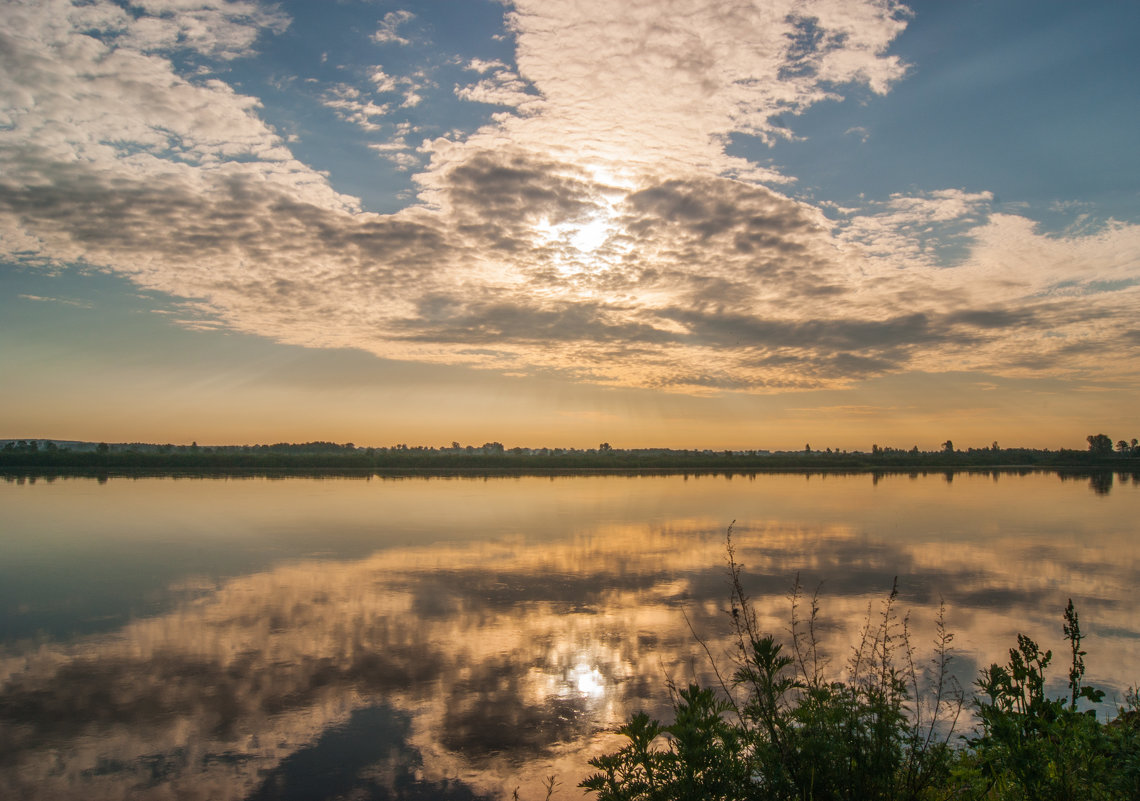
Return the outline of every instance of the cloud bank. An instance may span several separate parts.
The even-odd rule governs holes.
[[[516,43],[516,63],[470,62],[472,81],[453,90],[457,100],[499,107],[491,122],[473,133],[422,141],[417,200],[393,215],[370,213],[293,155],[288,142],[260,117],[260,102],[226,84],[220,65],[256,55],[257,42],[290,24],[280,12],[259,4],[204,0],[137,3],[129,14],[112,2],[9,3],[0,42],[0,257],[56,269],[81,264],[126,275],[143,287],[190,299],[230,328],[309,347],[355,347],[389,358],[475,366],[515,375],[551,374],[601,384],[652,387],[681,392],[764,391],[840,386],[865,377],[910,370],[1135,378],[1140,286],[1140,227],[1119,222],[1069,235],[1044,235],[1026,218],[995,210],[990,193],[948,189],[902,195],[855,209],[836,209],[792,199],[784,191],[796,178],[725,152],[733,133],[773,140],[790,135],[780,120],[855,88],[883,94],[906,76],[907,66],[888,51],[909,20],[906,7],[882,0],[748,3],[645,0],[623,3],[518,0],[507,7],[506,24]],[[346,84],[326,87],[320,100],[347,123],[373,131],[391,107]],[[377,46],[410,46],[410,12],[385,15],[372,37]],[[407,170],[420,164],[403,137],[371,147]],[[410,84],[385,68],[370,67],[376,92]]]

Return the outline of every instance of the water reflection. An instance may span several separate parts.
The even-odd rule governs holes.
[[[165,798],[446,798],[507,797],[517,785],[528,798],[542,797],[541,780],[554,773],[570,797],[589,757],[612,744],[606,732],[639,707],[664,715],[666,677],[682,681],[708,672],[689,625],[720,655],[727,651],[723,523],[712,511],[740,505],[755,514],[738,522],[734,538],[763,627],[779,632],[787,625],[786,590],[797,572],[809,587],[824,581],[824,647],[839,665],[870,602],[883,596],[896,574],[922,641],[930,640],[934,610],[944,595],[960,648],[958,671],[968,686],[978,665],[1001,657],[1021,630],[1056,648],[1065,597],[1075,597],[1088,633],[1090,681],[1115,692],[1134,682],[1140,647],[1134,591],[1139,582],[1134,523],[1138,496],[1115,493],[1111,511],[1096,505],[1060,517],[1067,533],[1054,533],[1028,514],[1053,515],[1072,497],[1043,502],[1058,491],[1055,476],[1049,484],[994,485],[988,476],[960,477],[949,487],[936,475],[915,480],[827,479],[826,486],[784,476],[757,496],[755,484],[717,480],[606,484],[564,479],[544,496],[520,498],[498,536],[462,537],[419,546],[402,541],[366,555],[289,557],[242,576],[177,580],[193,589],[170,608],[104,632],[75,638],[10,641],[0,655],[0,797]],[[518,530],[566,499],[567,482],[579,488],[580,516],[574,525],[552,523],[556,535],[523,535]],[[646,523],[643,504],[657,506],[685,486],[688,500]],[[311,509],[352,517],[335,489]],[[1019,529],[995,512],[1000,497],[1022,517]],[[957,506],[940,527],[931,522]]]

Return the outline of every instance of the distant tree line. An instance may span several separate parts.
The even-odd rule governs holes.
[[[1123,455],[1140,456],[1140,440],[1134,437],[1129,441],[1122,439],[1116,441],[1115,446],[1111,438],[1103,433],[1087,436],[1090,452],[1100,455],[1109,455],[1113,453],[1114,449],[1117,454]]]
[[[975,467],[1068,467],[1090,469],[1131,470],[1140,464],[1140,449],[1136,439],[1114,441],[1105,434],[1089,435],[1088,450],[1001,448],[995,440],[990,447],[957,449],[949,438],[933,451],[872,445],[870,452],[811,448],[810,444],[800,451],[680,449],[658,448],[622,449],[603,441],[596,449],[507,447],[496,441],[474,446],[453,441],[449,446],[433,447],[400,443],[385,447],[361,447],[352,443],[316,442],[213,446],[135,443],[64,443],[48,440],[9,440],[0,446],[0,468],[29,467],[66,469],[219,470],[270,469],[483,469],[506,470],[555,469],[600,469],[621,470],[662,469],[701,470],[828,469],[863,470],[925,468],[948,469]]]

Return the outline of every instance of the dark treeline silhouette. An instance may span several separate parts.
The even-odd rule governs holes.
[[[1104,434],[1089,435],[1089,450],[1002,448],[995,442],[987,448],[955,449],[950,439],[929,451],[872,445],[870,451],[846,451],[828,448],[778,452],[762,450],[692,450],[661,448],[621,449],[604,442],[594,449],[506,447],[498,441],[475,446],[455,442],[443,447],[411,446],[401,443],[386,447],[366,447],[322,441],[260,445],[233,445],[213,446],[131,443],[66,442],[50,440],[0,440],[0,469],[23,469],[99,471],[238,471],[282,469],[543,471],[548,470],[670,470],[693,471],[808,470],[866,471],[951,470],[975,468],[1064,468],[1134,472],[1140,469],[1140,450],[1135,439],[1114,441]]]

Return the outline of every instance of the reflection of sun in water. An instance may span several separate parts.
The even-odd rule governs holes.
[[[594,699],[601,699],[606,694],[606,683],[604,675],[595,667],[584,661],[580,661],[569,673],[567,683],[582,695]]]
[[[578,699],[586,703],[586,708],[603,712],[615,703],[615,678],[626,675],[628,667],[618,652],[595,643],[577,647],[568,642],[558,644],[548,653],[545,666],[531,668],[529,682],[535,703],[546,704],[555,699]]]

